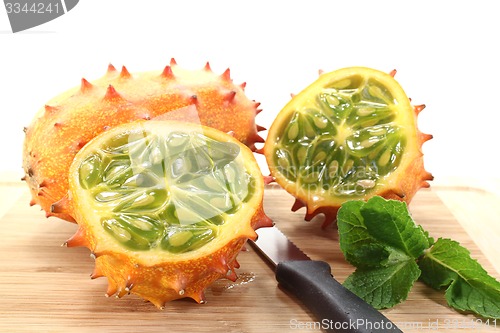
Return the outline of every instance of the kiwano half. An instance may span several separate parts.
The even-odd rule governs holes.
[[[295,96],[280,112],[270,128],[263,150],[272,176],[282,187],[297,199],[291,210],[297,210],[305,206],[307,210],[305,219],[310,220],[319,213],[325,214],[324,227],[335,221],[337,211],[342,203],[348,200],[365,200],[376,195],[409,203],[419,188],[429,186],[428,181],[434,177],[424,169],[423,161],[422,144],[433,136],[419,132],[417,125],[417,116],[425,105],[412,106],[409,99],[394,77],[395,71],[389,74],[365,67],[352,67],[321,74],[319,79]]]

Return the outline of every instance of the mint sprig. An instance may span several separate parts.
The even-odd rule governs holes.
[[[422,227],[415,224],[404,202],[389,200],[376,196],[366,202],[360,201],[349,201],[343,204],[338,213],[337,218],[341,249],[346,259],[357,268],[343,283],[346,287],[378,309],[389,308],[405,300],[418,277],[427,284],[436,289],[447,288],[445,295],[449,305],[460,311],[470,311],[486,318],[500,318],[500,283],[488,274],[479,263],[471,258],[469,251],[454,241],[440,238],[436,243]]]
[[[500,282],[490,276],[478,262],[471,258],[469,251],[457,242],[450,239],[444,239],[440,238],[429,251],[428,250],[419,262],[419,266],[422,272],[421,279],[427,284],[436,289],[446,288],[445,296],[449,305],[461,311],[471,311],[484,317],[496,318],[500,318]]]

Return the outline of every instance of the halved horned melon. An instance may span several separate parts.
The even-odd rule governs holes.
[[[389,74],[365,67],[351,67],[320,75],[319,79],[295,96],[280,112],[270,128],[263,150],[272,176],[281,186],[295,197],[294,211],[306,206],[307,210],[305,219],[310,220],[319,213],[325,214],[324,227],[336,220],[336,212],[343,202],[354,199],[367,199],[375,195],[410,202],[419,188],[428,187],[433,175],[424,170],[422,144],[433,136],[419,132],[417,125],[417,116],[425,105],[412,106],[404,91],[394,78],[395,70]]]
[[[134,293],[160,307],[170,300],[189,297],[200,303],[204,302],[204,288],[219,278],[237,279],[233,268],[239,267],[236,257],[246,240],[256,238],[255,229],[272,223],[262,210],[264,187],[262,174],[250,149],[229,135],[215,129],[185,122],[167,121],[141,121],[118,126],[94,138],[78,152],[70,169],[68,207],[79,226],[75,235],[67,241],[66,246],[87,246],[95,258],[95,270],[91,277],[107,276],[109,285],[107,295],[115,294],[119,297],[129,293]]]

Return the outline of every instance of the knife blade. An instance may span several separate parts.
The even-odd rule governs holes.
[[[395,324],[372,306],[340,284],[332,275],[330,265],[323,261],[312,260],[284,235],[280,230],[273,226],[257,229],[258,239],[249,243],[275,268],[275,276],[280,286],[295,295],[317,318],[321,327],[328,332],[373,333],[391,333],[402,332]]]

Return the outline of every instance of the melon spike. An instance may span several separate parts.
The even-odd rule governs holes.
[[[254,138],[254,142],[259,143],[264,143],[265,141],[262,137],[256,134],[255,136],[254,134],[253,140]]]
[[[224,100],[228,102],[234,101],[236,95],[236,91],[232,90],[234,91],[231,91],[224,96]]]
[[[257,131],[258,132],[267,130],[268,129],[264,127],[259,125],[256,125]]]
[[[178,64],[177,63],[175,59],[176,58],[171,58],[170,62],[170,66],[174,66]]]
[[[112,280],[108,279],[108,287],[105,295],[106,297],[110,297],[115,294],[118,290],[117,286],[116,285]]]
[[[79,227],[75,234],[68,239],[62,246],[71,247],[89,247],[89,244],[87,239],[86,236],[85,230]]]
[[[245,90],[246,86],[246,82],[244,82],[240,84],[239,87],[243,90]]]
[[[429,188],[430,186],[430,184],[426,181],[422,181],[421,186],[423,188]]]
[[[93,87],[93,85],[84,78],[81,79],[81,85],[80,90],[83,94],[84,93],[92,89]]]
[[[425,104],[420,104],[422,105],[415,105],[414,108],[416,114],[418,115],[426,106]]]
[[[240,268],[240,265],[238,261],[236,260],[238,259],[234,259],[233,264],[234,268]]]
[[[171,66],[167,65],[164,69],[160,76],[167,79],[174,79],[175,77],[172,70]]]
[[[220,76],[223,80],[230,81],[231,81],[230,73],[230,69],[228,67]]]
[[[58,108],[53,106],[47,105],[44,106],[44,107],[46,114],[52,114],[58,110]]]
[[[423,143],[432,139],[433,137],[433,135],[420,132],[419,135],[422,141],[422,143]]]
[[[70,200],[68,195],[66,195],[58,201],[52,204],[50,208],[50,212],[55,214],[60,213],[66,212],[70,210]]]
[[[394,69],[390,71],[389,74],[390,75],[393,77],[396,75],[397,71],[398,70]]]
[[[257,115],[259,114],[264,110],[260,109],[256,109],[255,114]]]
[[[116,68],[110,63],[108,66],[107,70],[107,74],[110,74],[116,72]]]
[[[204,304],[206,303],[206,299],[203,290],[202,290],[198,292],[199,293],[189,295],[189,297],[196,301],[196,302],[200,304]]]
[[[120,78],[131,78],[131,74],[129,72],[124,65],[123,67],[122,65],[122,69],[120,73]]]
[[[325,71],[321,69],[318,70],[318,74],[320,77],[323,73],[324,74]]]
[[[208,61],[207,61],[204,67],[205,72],[206,71],[210,71],[210,72],[212,71],[210,65]]]
[[[264,182],[267,186],[268,185],[276,180],[274,178],[272,175],[267,175],[269,176],[263,176],[264,180]]]
[[[131,290],[134,286],[133,278],[130,276],[128,276],[124,290],[125,290],[129,295]]]
[[[236,281],[238,277],[234,270],[229,266],[227,267],[229,268],[225,276],[225,278],[226,278],[231,281],[234,282]]]
[[[97,278],[104,277],[104,275],[98,267],[97,264],[94,268],[94,269],[90,276],[91,279],[95,279]]]
[[[299,199],[295,199],[295,201],[293,205],[292,206],[291,210],[294,212],[301,208],[305,207],[306,205],[300,200]]]
[[[263,227],[270,227],[274,225],[274,223],[272,219],[267,216],[262,208],[260,208],[256,214],[254,218],[252,223],[252,227],[256,230]]]
[[[429,172],[425,171],[423,179],[426,180],[432,181],[434,178],[434,176]]]
[[[118,99],[122,99],[122,98],[112,85],[109,85],[106,91],[106,93],[103,100],[110,101]]]

